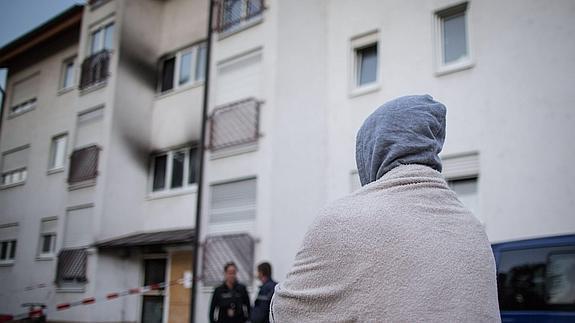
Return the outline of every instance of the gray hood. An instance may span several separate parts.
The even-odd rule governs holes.
[[[438,155],[442,149],[445,137],[445,125],[446,109],[444,105],[436,101],[429,95],[414,95],[401,97],[388,102],[381,106],[367,118],[358,132],[356,140],[356,160],[361,183],[363,186],[377,180],[389,171],[397,166],[404,164],[418,164],[428,166],[440,172],[442,168],[441,161]]]

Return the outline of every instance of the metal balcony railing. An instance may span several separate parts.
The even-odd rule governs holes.
[[[108,50],[103,50],[86,58],[83,62],[81,68],[81,74],[79,88],[83,89],[102,82],[106,80],[109,75],[109,71],[110,53]]]
[[[97,174],[99,152],[100,148],[95,145],[77,150],[75,150],[72,154],[70,162],[70,167],[68,179],[68,184],[73,184],[96,178]]]
[[[217,9],[216,7],[217,19],[215,28],[217,32],[224,32],[232,30],[240,26],[245,22],[261,16],[264,9],[264,0],[220,0],[216,2]]]
[[[230,104],[216,108],[210,117],[210,135],[209,146],[211,150],[217,150],[238,145],[256,142],[259,137],[259,126],[260,102],[252,98]]]

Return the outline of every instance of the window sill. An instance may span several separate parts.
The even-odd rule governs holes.
[[[92,180],[88,180],[72,184],[69,184],[68,190],[71,191],[85,188],[95,186],[96,184],[96,179],[90,179]]]
[[[4,261],[0,261],[0,267],[6,267],[13,266],[15,262],[14,260],[2,260]]]
[[[110,1],[108,0],[103,0],[99,1],[95,2],[97,3],[91,4],[89,5],[90,9],[90,11],[93,11],[101,7]]]
[[[36,261],[50,261],[54,260],[54,255],[41,255],[36,257]]]
[[[107,85],[107,80],[109,79],[107,79],[100,82],[89,86],[85,88],[80,90],[80,96],[82,96],[96,91],[103,88]],[[109,75],[108,78],[110,77]]]
[[[381,89],[381,85],[378,83],[374,83],[352,89],[349,95],[350,99],[351,98],[368,94],[378,91]]]
[[[147,195],[147,200],[154,200],[173,197],[191,194],[195,194],[197,191],[197,184],[193,184],[189,186],[181,189],[164,191],[150,192],[148,196]]]
[[[470,69],[474,66],[474,62],[470,59],[465,59],[465,60],[452,63],[445,65],[441,65],[436,69],[435,76],[437,77],[465,70]]]
[[[85,287],[83,286],[79,287],[60,287],[56,288],[56,292],[59,293],[84,293],[85,291]]]
[[[161,100],[167,97],[181,93],[192,89],[200,87],[204,85],[204,81],[196,81],[196,82],[188,84],[183,85],[173,89],[160,93],[157,94],[155,98],[157,100]]]
[[[64,172],[64,167],[60,167],[62,168],[56,168],[47,170],[47,175],[50,175]]]
[[[73,91],[76,87],[74,86],[69,86],[71,87],[59,89],[57,93],[58,96],[60,96]]]
[[[13,113],[9,113],[7,117],[8,120],[16,118],[27,113],[35,110],[37,108],[35,107],[31,108],[31,109],[20,112]]]
[[[222,40],[242,31],[252,27],[259,24],[263,22],[263,13],[258,16],[253,17],[246,21],[239,23],[235,26],[231,27],[227,30],[219,33],[218,36],[218,41]]]
[[[24,185],[26,182],[27,181],[23,181],[15,183],[14,183],[2,185],[0,186],[0,190],[9,189],[15,187]]]
[[[229,147],[219,149],[210,153],[210,160],[215,160],[217,159],[229,157],[246,153],[253,152],[258,150],[258,142],[257,141],[253,142],[240,145]]]

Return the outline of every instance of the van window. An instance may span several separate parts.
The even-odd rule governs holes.
[[[498,282],[499,300],[501,310],[552,310],[575,311],[575,246],[562,246],[558,247],[538,248],[502,251],[499,258],[497,278]]]

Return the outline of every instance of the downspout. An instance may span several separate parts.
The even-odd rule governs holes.
[[[206,125],[208,118],[208,105],[210,77],[211,51],[212,36],[213,12],[214,5],[213,0],[208,0],[209,4],[208,17],[208,29],[206,45],[206,57],[204,78],[203,99],[201,130],[199,148],[199,167],[198,174],[197,191],[195,231],[193,245],[192,282],[191,291],[190,314],[190,323],[194,323],[196,312],[196,305],[197,283],[199,282],[198,275],[199,268],[198,267],[200,235],[202,207],[204,164],[206,137]]]
[[[1,101],[0,102],[0,140],[1,138],[2,130],[2,126],[4,113],[5,107],[4,108],[6,94],[3,88],[0,85],[0,90],[2,97]],[[7,81],[7,76],[6,79]]]

